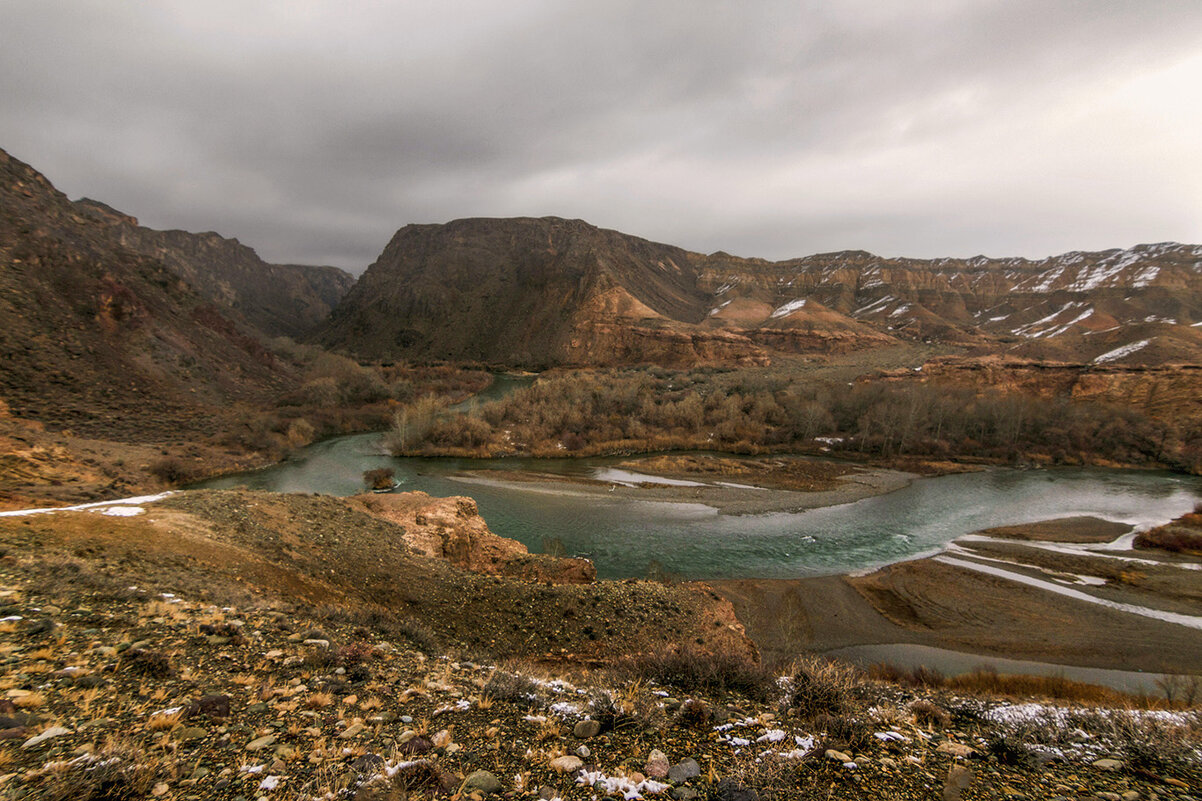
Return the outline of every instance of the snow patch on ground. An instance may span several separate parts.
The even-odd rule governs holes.
[[[1133,288],[1142,288],[1148,286],[1156,278],[1160,271],[1158,266],[1152,265],[1146,267],[1134,276],[1132,283]]]
[[[1124,358],[1146,347],[1152,340],[1147,339],[1119,347],[1098,356],[1093,361],[1095,364],[1108,362]]]
[[[629,778],[622,776],[609,776],[598,769],[597,771],[582,771],[577,777],[577,784],[584,786],[590,786],[600,790],[606,795],[620,795],[625,799],[641,799],[643,793],[654,794],[660,793],[670,789],[671,785],[666,784],[647,779],[636,783]]]
[[[140,506],[112,506],[103,509],[100,513],[107,516],[124,517],[130,517],[140,515],[146,511]]]
[[[804,307],[807,301],[806,299],[798,299],[789,302],[779,307],[770,314],[770,319],[775,319],[784,317]]]
[[[0,517],[13,517],[62,512],[100,510],[109,507],[120,506],[133,508],[142,504],[155,502],[174,494],[174,490],[157,494],[142,496],[63,507],[39,508],[0,512]],[[117,512],[115,516],[128,516],[139,513],[144,510],[139,509],[138,513],[128,512]]]

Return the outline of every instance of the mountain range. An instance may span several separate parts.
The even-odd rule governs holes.
[[[1044,259],[902,259],[850,250],[776,262],[717,253],[703,254],[558,217],[460,220],[438,225],[405,225],[358,280],[337,268],[267,264],[250,247],[217,234],[154,230],[97,200],[70,200],[33,168],[0,150],[0,394],[12,414],[98,434],[124,424],[140,431],[170,426],[182,416],[203,426],[203,408],[269,401],[297,381],[294,371],[268,344],[278,336],[302,339],[368,362],[472,362],[494,367],[763,365],[800,355],[822,357],[920,342],[972,357],[1008,356],[1027,361],[1101,367],[1202,365],[1202,246],[1166,243],[1095,252],[1072,252]]]
[[[582,221],[551,218],[461,219],[442,225],[410,225],[402,228],[313,336],[320,344],[367,359],[466,360],[506,366],[767,364],[778,354],[840,353],[916,341],[956,346],[974,354],[1005,353],[1023,358],[1089,363],[1151,363],[1198,362],[1202,347],[1202,247],[1167,243],[1096,252],[1073,252],[1041,260],[976,258],[923,260],[879,257],[859,250],[773,262],[718,253],[704,255],[592,226]]]

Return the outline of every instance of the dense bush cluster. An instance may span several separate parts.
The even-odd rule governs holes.
[[[965,455],[1010,459],[1030,454],[1067,464],[1105,459],[1125,463],[1161,463],[1192,469],[1202,463],[1202,432],[1151,419],[1134,410],[1089,403],[902,381],[882,381],[836,385],[806,380],[783,370],[710,370],[674,371],[656,369],[583,371],[545,376],[532,385],[465,415],[425,418],[420,438],[409,437],[408,451],[477,453],[587,454],[693,448],[746,452],[814,447],[821,444],[834,450],[887,458],[903,455],[938,457]]]

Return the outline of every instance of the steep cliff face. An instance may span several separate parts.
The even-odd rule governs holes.
[[[179,230],[159,231],[139,226],[137,220],[97,201],[85,198],[74,203],[80,214],[109,225],[116,240],[126,249],[156,259],[181,277],[201,295],[244,319],[264,335],[300,337],[324,320],[354,283],[353,276],[335,267],[269,264],[261,260],[253,249],[212,232],[194,233]]]
[[[203,430],[210,416],[201,411],[206,407],[269,397],[287,382],[288,372],[257,340],[253,331],[201,295],[160,260],[130,249],[121,242],[116,224],[85,214],[32,168],[0,150],[0,365],[0,393],[15,415],[94,435],[146,437],[165,430]]]
[[[884,259],[862,251],[831,253],[779,262],[740,258],[720,252],[706,256],[593,227],[579,220],[525,219],[478,219],[403,228],[319,332],[321,343],[370,358],[461,359],[519,365],[656,363],[667,366],[768,363],[774,353],[836,353],[887,346],[908,340],[958,345],[984,354],[1011,350],[1028,358],[1137,363],[1198,361],[1202,352],[1202,247],[1169,243],[1093,253],[1071,253],[1039,261],[1020,259]]]

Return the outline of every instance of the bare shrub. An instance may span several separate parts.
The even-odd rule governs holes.
[[[662,652],[629,658],[615,665],[615,671],[619,677],[629,680],[653,681],[689,693],[717,695],[734,693],[758,700],[768,700],[775,687],[775,676],[761,664],[744,657],[724,652],[714,653],[683,648],[680,652]]]
[[[161,481],[171,486],[176,486],[188,483],[195,479],[196,473],[192,468],[180,458],[172,456],[167,456],[152,462],[149,466],[148,471]]]
[[[616,694],[600,689],[594,689],[588,695],[587,707],[589,716],[601,724],[603,730],[618,730],[639,727],[653,728],[663,723],[664,713],[657,701],[643,691],[641,683],[636,681],[628,685]]]
[[[689,699],[684,701],[677,713],[676,719],[679,724],[686,727],[700,728],[706,726],[712,718],[712,713],[708,704],[699,699]]]
[[[536,682],[530,677],[501,670],[497,670],[492,675],[481,690],[482,695],[487,696],[494,700],[515,703],[523,702],[527,703],[532,702],[537,698],[539,688]]]
[[[395,472],[392,468],[382,467],[366,470],[363,474],[364,485],[369,489],[376,490],[390,489],[393,485],[395,476]]]
[[[131,648],[122,653],[121,662],[124,669],[135,674],[152,678],[164,678],[172,674],[172,669],[166,655],[157,651],[139,648]]]
[[[1134,541],[1134,547],[1144,549],[1159,549],[1174,553],[1202,552],[1202,530],[1174,524],[1170,524],[1136,534]]]
[[[786,684],[786,693],[782,705],[792,714],[806,720],[812,720],[821,715],[835,716],[846,714],[856,707],[857,696],[863,682],[863,674],[857,669],[844,663],[812,657],[797,660]]]
[[[928,699],[917,699],[909,704],[909,709],[918,724],[941,728],[950,724],[951,716],[947,711]]]

